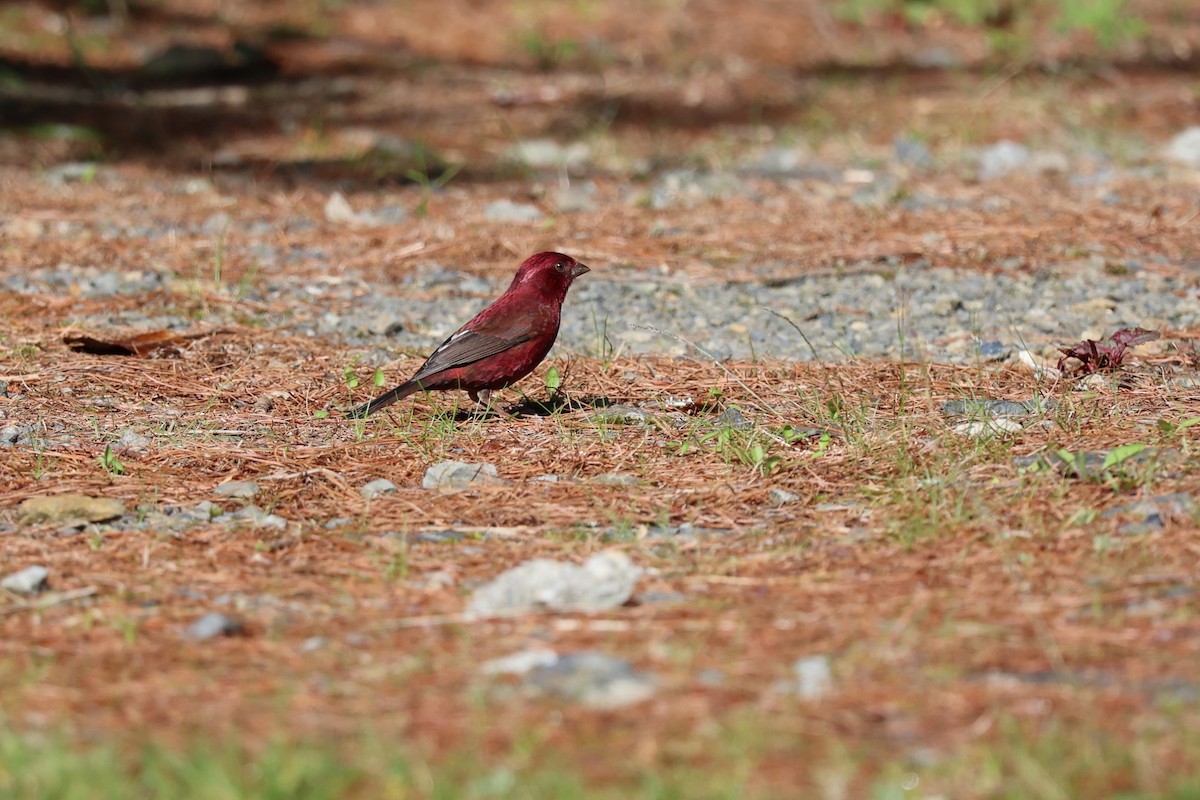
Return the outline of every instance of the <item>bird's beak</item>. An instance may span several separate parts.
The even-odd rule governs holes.
[[[577,262],[571,270],[571,277],[574,279],[590,271],[590,269],[587,265]]]

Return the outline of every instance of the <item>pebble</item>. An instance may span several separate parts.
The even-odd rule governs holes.
[[[731,406],[724,409],[717,419],[716,422],[717,427],[727,428],[737,430],[745,430],[753,427],[753,423],[748,420],[741,411],[736,407]]]
[[[1145,499],[1112,507],[1106,510],[1100,515],[1102,519],[1116,519],[1124,521],[1117,531],[1125,535],[1132,535],[1155,532],[1164,528],[1168,521],[1186,520],[1194,514],[1196,507],[1196,500],[1190,494],[1179,492],[1150,497]]]
[[[360,488],[360,494],[366,499],[373,499],[382,495],[394,493],[398,491],[398,487],[390,481],[384,478],[380,478],[371,481]]]
[[[558,655],[554,650],[546,648],[532,648],[487,661],[481,666],[480,671],[483,675],[524,675],[539,667],[550,666],[558,661]]]
[[[1166,147],[1164,154],[1167,160],[1192,167],[1200,170],[1200,126],[1192,126],[1175,135]]]
[[[942,414],[950,416],[960,415],[978,417],[1027,416],[1044,412],[1055,407],[1054,401],[1046,399],[1039,400],[1017,401],[990,399],[961,399],[944,402],[940,407]]]
[[[1023,430],[1023,424],[1006,417],[967,421],[954,426],[951,430],[956,434],[969,438],[984,439],[1004,434],[1014,434]]]
[[[488,463],[468,463],[452,460],[447,460],[434,465],[427,469],[422,482],[422,488],[444,491],[462,489],[479,485],[501,484],[496,467]]]
[[[288,523],[283,517],[269,513],[256,505],[248,505],[229,516],[232,521],[247,522],[259,527],[281,530],[286,528]]]
[[[48,589],[49,570],[42,566],[31,566],[6,576],[0,582],[0,589],[23,594],[39,593]]]
[[[468,601],[467,614],[475,618],[518,614],[545,609],[559,611],[584,610],[602,610],[621,606],[628,601],[643,570],[634,564],[621,550],[610,550],[596,554],[581,566],[547,559],[534,559],[507,571],[477,590]]]
[[[200,642],[219,637],[237,636],[246,633],[245,624],[235,617],[217,612],[209,612],[196,620],[185,630],[185,636],[193,641]]]
[[[1030,151],[1024,146],[1008,140],[1002,140],[980,152],[978,159],[978,175],[981,180],[990,180],[1008,174],[1024,166],[1030,159]]]
[[[534,667],[528,674],[524,684],[535,692],[547,694],[566,700],[580,703],[586,707],[599,710],[610,710],[629,706],[648,700],[655,692],[656,680],[653,675],[636,671],[630,662],[595,651],[586,651],[559,656],[551,663]]]
[[[822,655],[816,655],[799,659],[793,665],[796,692],[802,698],[808,700],[819,699],[831,693],[833,686],[832,675],[828,656]]]
[[[564,145],[550,139],[519,140],[508,152],[508,157],[512,160],[537,169],[554,168],[565,168],[570,169],[584,167],[591,157],[591,148],[586,142],[574,142]]]
[[[781,488],[775,487],[770,490],[768,494],[768,501],[774,505],[783,505],[795,502],[800,499],[799,495]]]
[[[10,424],[0,429],[0,447],[29,446],[33,445],[33,426],[29,425],[14,425]]]
[[[18,509],[18,519],[20,523],[28,525],[46,523],[78,527],[88,523],[103,522],[119,518],[125,513],[125,506],[121,501],[109,498],[99,498],[73,494],[61,494],[32,497],[22,502]]]
[[[586,418],[588,422],[600,424],[633,425],[645,424],[649,418],[647,411],[634,406],[617,404],[602,408],[590,414]]]
[[[218,485],[214,490],[216,495],[240,499],[245,499],[253,497],[258,494],[260,489],[257,483],[251,480],[242,480],[238,481],[232,481]]]
[[[114,446],[114,449],[121,452],[144,452],[148,450],[152,444],[152,440],[148,437],[129,429],[123,432],[121,436]]]
[[[483,211],[486,220],[493,222],[528,223],[538,222],[543,219],[543,213],[535,205],[518,203],[506,199],[502,199],[488,204]]]
[[[592,477],[590,482],[601,485],[618,486],[634,486],[640,483],[639,479],[634,475],[626,473],[602,473]]]

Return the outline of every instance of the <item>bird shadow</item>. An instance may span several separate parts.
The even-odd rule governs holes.
[[[615,402],[606,396],[573,398],[559,392],[544,400],[538,400],[527,397],[516,403],[508,405],[500,409],[493,407],[476,410],[459,410],[455,417],[456,421],[475,421],[513,417],[545,417],[558,413],[569,413],[581,410],[592,410],[611,406]]]

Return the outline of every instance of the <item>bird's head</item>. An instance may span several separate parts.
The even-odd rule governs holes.
[[[590,271],[589,267],[566,255],[556,252],[541,252],[530,257],[523,262],[514,278],[512,286],[525,285],[538,288],[544,295],[563,297],[574,279]]]

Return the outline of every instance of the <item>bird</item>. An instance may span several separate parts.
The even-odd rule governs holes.
[[[364,418],[418,391],[465,390],[476,403],[489,403],[491,391],[505,388],[526,376],[545,358],[555,341],[560,327],[561,307],[573,280],[590,271],[588,266],[563,253],[546,251],[533,254],[521,264],[507,290],[497,299],[439,345],[414,375],[402,384],[347,412],[347,417]]]

